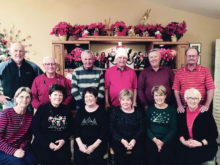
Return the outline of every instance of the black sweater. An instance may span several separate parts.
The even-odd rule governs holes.
[[[211,111],[206,111],[208,112],[201,113],[198,115],[194,121],[192,130],[193,134],[193,139],[198,140],[196,141],[201,141],[204,139],[206,139],[208,141],[208,145],[217,145],[216,140],[218,136],[218,134],[216,124],[212,114]],[[187,141],[189,138],[189,134],[186,119],[186,110],[185,113],[181,114],[178,115],[178,137],[179,137],[183,136]]]
[[[144,127],[143,116],[141,111],[137,109],[132,113],[124,113],[119,106],[111,111],[110,118],[110,132],[112,140],[115,141],[120,142],[122,138],[129,141],[133,139],[137,140],[136,141],[140,140],[143,136],[144,131],[145,131]]]
[[[74,137],[76,138],[80,137],[83,143],[89,145],[93,144],[97,139],[103,140],[102,141],[102,142],[106,140],[108,130],[107,123],[108,123],[107,119],[107,115],[105,109],[101,107],[97,107],[99,108],[95,111],[93,112],[88,112],[84,109],[86,108],[84,107],[78,111],[76,115],[75,124],[75,130]]]
[[[67,142],[69,138],[73,133],[73,119],[71,111],[65,106],[61,105],[57,108],[53,107],[50,102],[49,104],[42,105],[39,107],[33,119],[32,125],[32,129],[35,137],[33,142],[33,146],[39,148],[49,148],[49,144],[56,141],[57,140],[63,139]]]

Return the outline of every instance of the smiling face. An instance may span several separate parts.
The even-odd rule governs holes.
[[[9,50],[9,52],[13,60],[16,64],[20,65],[23,60],[25,55],[25,51],[23,46],[19,43],[16,43],[12,44]]]
[[[201,100],[197,97],[194,96],[190,96],[186,98],[186,102],[188,107],[189,107],[190,110],[194,110],[198,108],[198,105],[200,101]]]
[[[132,102],[131,98],[127,96],[123,96],[120,100],[120,102],[121,108],[126,110],[131,108],[132,106]]]
[[[156,51],[152,51],[154,52],[151,52],[148,56],[150,64],[152,67],[153,68],[159,68],[161,57],[160,52]]]
[[[15,104],[23,109],[23,108],[27,108],[27,107],[30,103],[31,101],[31,97],[29,93],[25,91],[21,92],[15,99]]]
[[[154,100],[157,105],[159,105],[159,106],[164,104],[166,99],[166,95],[162,93],[160,95],[158,92],[154,92]]]
[[[116,61],[117,65],[120,69],[124,69],[126,65],[127,62],[127,58],[123,56],[118,56],[120,57],[117,57]]]
[[[92,106],[96,105],[97,97],[96,97],[91,93],[87,92],[84,97],[85,104],[89,106]]]
[[[51,104],[55,107],[57,107],[62,103],[63,99],[63,93],[60,91],[55,91],[50,94],[52,95],[49,95],[49,97]]]
[[[57,67],[57,65],[55,59],[51,57],[52,58],[44,58],[43,64],[46,74],[55,74]]]
[[[93,55],[89,53],[84,53],[86,54],[83,54],[81,58],[82,60],[83,65],[86,70],[92,68],[93,66],[94,61],[93,56]]]

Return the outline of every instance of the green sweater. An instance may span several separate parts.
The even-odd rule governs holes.
[[[172,106],[168,105],[168,107],[164,109],[160,109],[156,108],[154,105],[149,107],[146,113],[147,127],[147,137],[151,139],[151,140],[155,137],[166,143],[172,140],[174,137],[176,133],[177,124],[176,115],[176,111]]]

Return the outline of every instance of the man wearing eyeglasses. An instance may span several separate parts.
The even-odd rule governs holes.
[[[177,109],[178,113],[182,113],[186,110],[183,108],[187,105],[184,99],[184,94],[185,90],[192,88],[198,89],[202,96],[202,98],[200,102],[201,106],[200,111],[203,112],[209,110],[214,94],[215,85],[214,84],[213,79],[210,72],[208,68],[201,66],[197,64],[199,57],[199,51],[195,48],[188,48],[186,51],[185,56],[186,62],[186,66],[178,70],[175,75],[173,87],[172,88],[174,91],[178,107]]]
[[[14,104],[12,100],[16,91],[19,87],[27,87],[31,88],[32,83],[35,77],[36,77],[41,74],[42,74],[42,70],[35,64],[34,63],[24,59],[25,55],[25,51],[24,46],[20,43],[14,43],[10,45],[9,54],[11,55],[11,59],[8,61],[4,62],[0,64],[0,78],[3,90],[3,92],[0,96],[0,103],[3,105],[3,109],[9,108],[14,106]]]
[[[65,105],[69,105],[70,104],[72,100],[71,91],[71,81],[67,79],[63,76],[56,73],[57,66],[58,66],[54,57],[44,57],[43,62],[43,66],[45,70],[45,73],[42,74],[34,79],[34,81],[31,90],[33,98],[32,101],[32,106],[36,109],[41,105],[49,102],[49,89],[51,85],[55,84],[59,84],[63,86],[66,90],[66,95],[63,100],[63,104]]]

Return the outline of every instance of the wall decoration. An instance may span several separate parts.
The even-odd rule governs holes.
[[[199,52],[200,55],[198,61],[199,66],[201,63],[201,43],[190,43],[189,46],[190,47],[196,48]]]

